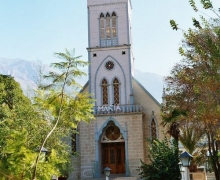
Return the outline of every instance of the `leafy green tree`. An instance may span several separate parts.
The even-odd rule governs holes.
[[[142,164],[140,168],[141,172],[140,174],[141,178],[145,179],[146,180],[162,180],[166,179],[173,180],[179,180],[181,179],[181,175],[180,170],[178,165],[179,161],[178,148],[178,143],[174,138],[171,146],[170,148],[168,140],[166,137],[161,141],[160,141],[156,139],[152,141],[149,147],[150,156],[149,154],[150,163],[149,164],[145,164],[145,163],[141,161]]]
[[[212,18],[208,20],[201,16],[201,22],[193,18],[193,24],[196,29],[190,29],[183,34],[184,38],[182,42],[182,46],[178,50],[183,57],[182,61],[174,66],[171,71],[171,75],[166,77],[167,88],[166,103],[163,108],[163,119],[167,122],[177,121],[183,124],[180,128],[184,128],[184,124],[186,122],[190,123],[194,129],[194,127],[198,127],[194,133],[198,133],[200,129],[206,134],[208,141],[208,149],[211,156],[211,163],[217,180],[220,180],[220,168],[218,150],[219,152],[219,141],[220,133],[219,135],[220,121],[220,72],[220,40],[219,13],[214,8],[210,0],[202,0],[201,2],[204,8],[212,11],[216,14],[216,18]],[[174,20],[169,21],[173,29],[177,30],[180,29]],[[191,5],[195,11],[199,11],[194,1],[190,0]],[[188,133],[189,137],[190,133]]]
[[[183,126],[181,130],[180,128],[181,131],[179,139],[181,143],[187,151],[188,152],[193,155],[193,154],[196,150],[198,147],[198,145],[197,145],[199,141],[202,137],[204,134],[204,132],[199,129],[198,130],[195,126],[191,126],[188,124],[185,125],[187,126]]]
[[[36,111],[31,102],[28,98],[24,96],[20,87],[18,83],[14,81],[13,77],[8,76],[0,75],[0,85],[1,89],[0,98],[1,99],[0,106],[1,113],[0,120],[0,179],[31,179],[31,174],[34,162],[37,155],[36,151],[40,148],[40,140],[46,133],[50,129],[51,125],[41,114]],[[53,139],[51,138],[47,145],[48,149],[50,149],[53,156],[48,157],[48,161],[41,161],[38,169],[42,172],[38,176],[39,179],[50,179],[52,174],[59,173],[59,170],[56,166],[57,164],[62,162],[67,159],[68,154],[67,155],[66,151],[69,147],[63,143],[60,138],[62,137],[60,133],[59,136],[54,137]],[[62,153],[57,154],[53,148],[55,148],[55,146],[57,151],[62,151]]]
[[[76,89],[81,86],[75,81],[75,78],[86,74],[78,68],[88,65],[88,62],[80,60],[81,56],[74,57],[75,51],[70,52],[67,49],[65,53],[54,53],[57,57],[65,61],[57,63],[52,63],[51,66],[58,69],[60,71],[52,71],[48,73],[50,74],[43,77],[52,81],[52,83],[44,85],[44,84],[40,85],[44,96],[46,95],[46,100],[41,101],[42,107],[50,109],[50,111],[54,117],[53,126],[52,128],[42,141],[38,155],[34,164],[32,179],[34,180],[36,179],[37,169],[40,157],[41,150],[45,145],[49,138],[56,130],[59,125],[65,129],[69,127],[75,128],[78,122],[82,120],[87,122],[94,118],[93,113],[93,100],[89,97],[92,95],[80,93],[76,94]],[[67,93],[67,87],[71,87],[72,94]],[[38,98],[36,105],[40,102]]]
[[[90,94],[82,93],[78,93],[78,85],[73,78],[85,74],[78,69],[78,65],[86,65],[87,63],[71,57],[68,51],[65,53],[58,53],[58,57],[60,55],[65,58],[69,58],[66,62],[56,63],[56,66],[62,70],[60,77],[57,72],[50,72],[57,78],[53,79],[53,84],[38,90],[35,97],[32,101],[23,95],[22,91],[19,85],[12,77],[8,76],[0,75],[0,159],[0,179],[14,179],[12,180],[25,179],[29,180],[33,178],[33,171],[35,170],[35,174],[34,179],[51,179],[51,175],[66,175],[66,170],[72,170],[71,161],[76,154],[72,153],[70,137],[71,133],[76,133],[74,129],[76,128],[78,123],[82,120],[88,122],[93,118],[93,100]],[[65,86],[60,86],[62,79],[70,88],[73,93],[69,94],[65,92]],[[41,151],[42,147],[44,147],[48,150],[45,159],[39,151]],[[64,71],[66,67],[68,67],[68,71]],[[48,136],[48,131],[51,134]],[[45,137],[47,138],[45,142]]]

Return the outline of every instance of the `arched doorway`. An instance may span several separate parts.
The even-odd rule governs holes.
[[[111,174],[124,174],[125,172],[125,142],[122,134],[119,129],[115,124],[113,121],[109,122],[105,130],[102,135],[101,141],[102,157],[102,161],[101,159],[102,165],[102,169],[106,168],[104,167],[109,167],[111,170]]]

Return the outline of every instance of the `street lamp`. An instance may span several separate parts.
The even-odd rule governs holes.
[[[184,172],[185,170],[183,166],[181,160],[178,164],[180,171],[181,175],[181,179],[183,180],[184,178]]]
[[[106,177],[106,180],[109,180],[110,173],[111,169],[108,167],[107,166],[104,170],[104,173]]]
[[[209,168],[210,162],[210,157],[211,155],[209,151],[207,151],[206,156],[206,172],[208,172],[210,167]]]
[[[188,166],[189,168],[190,164],[191,160],[192,160],[193,156],[186,151],[184,152],[181,154],[180,153],[180,157],[182,164],[183,167],[188,167],[185,169],[186,171],[186,175],[188,180],[190,180],[189,170]]]
[[[180,171],[180,172],[184,172],[186,170],[184,170],[182,162],[179,162],[178,164]]]
[[[54,174],[51,179],[52,180],[57,180],[57,178]]]
[[[40,160],[41,162],[45,161],[47,153],[48,153],[48,150],[46,148],[42,147],[41,149]]]
[[[41,150],[41,152],[43,155],[45,157],[48,151],[46,148],[42,147]]]
[[[183,167],[189,167],[190,165],[191,159],[192,161],[193,156],[186,151],[180,155],[180,158],[182,162]]]

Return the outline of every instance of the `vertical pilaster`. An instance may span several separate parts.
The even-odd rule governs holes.
[[[97,123],[96,121],[95,134],[95,149],[96,153],[95,151],[96,157],[96,161],[94,165],[95,165],[94,171],[95,170],[94,174],[94,178],[99,178],[100,177],[99,166],[99,143],[98,130]]]
[[[125,132],[124,130],[125,134],[125,138],[124,136],[125,142],[125,156],[126,168],[125,166],[126,170],[126,176],[129,177],[130,176],[129,167],[128,151],[128,143],[127,128],[127,123],[125,123]]]

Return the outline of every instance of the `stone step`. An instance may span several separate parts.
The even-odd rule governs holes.
[[[137,180],[141,178],[135,177],[125,177],[125,174],[112,174],[109,176],[109,180]],[[84,178],[81,180],[106,180],[106,177],[102,174],[100,178]]]
[[[112,179],[110,176],[110,180],[137,180],[139,178],[135,177],[114,177],[116,178],[112,177]]]
[[[214,173],[206,173],[207,177],[207,180],[216,180]]]
[[[125,177],[117,176],[113,175],[112,177],[110,174],[109,180],[136,180],[140,179],[137,177]],[[104,177],[100,177],[102,178],[97,178],[91,179],[93,178],[82,179],[85,180],[106,180],[106,178]]]

